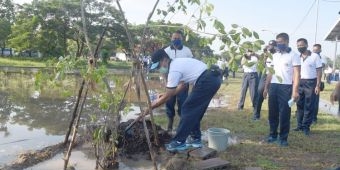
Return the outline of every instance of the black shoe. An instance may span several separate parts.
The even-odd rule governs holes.
[[[261,119],[258,117],[254,117],[253,116],[252,121],[259,121]]]
[[[278,143],[280,147],[288,147],[288,143],[287,140],[279,140]]]
[[[303,131],[303,129],[299,127],[295,128],[294,127],[293,131]]]
[[[303,131],[306,136],[309,136],[310,134],[310,130],[308,129],[304,129]]]
[[[273,137],[272,138],[271,136],[267,138],[267,143],[273,143],[277,141],[277,138]]]

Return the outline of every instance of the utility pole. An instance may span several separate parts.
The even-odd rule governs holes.
[[[316,17],[315,27],[315,31],[314,44],[316,44],[316,40],[318,31],[318,25],[319,11],[319,1],[321,0],[317,0],[317,8],[316,6],[317,10]]]

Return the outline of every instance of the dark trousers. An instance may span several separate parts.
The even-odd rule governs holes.
[[[221,79],[221,74],[216,72],[208,70],[201,74],[201,75],[196,82],[191,92],[183,104],[182,111],[179,124],[177,130],[176,134],[173,140],[184,142],[189,135],[190,135],[195,139],[201,138],[200,123],[206,111],[211,100],[218,90],[222,82]]]
[[[259,79],[260,79],[258,85],[256,99],[255,106],[253,114],[254,119],[255,118],[260,118],[260,111],[261,113],[262,104],[264,100],[263,94],[266,81],[267,74],[266,76],[266,74],[260,74]]]
[[[299,89],[299,99],[297,103],[297,118],[298,128],[303,129],[309,130],[309,128],[312,122],[313,115],[315,110],[315,102],[316,96],[315,92],[316,82],[317,84],[316,79],[302,79],[300,80]]]
[[[169,119],[174,118],[175,114],[175,110],[176,100],[177,102],[177,108],[178,108],[177,112],[180,117],[181,113],[181,108],[184,102],[188,95],[188,92],[189,86],[190,85],[186,84],[186,88],[184,90],[180,92],[176,95],[171,97],[166,103],[166,113]]]
[[[252,72],[254,73],[244,73],[243,78],[241,91],[240,100],[238,104],[238,109],[243,109],[245,100],[248,87],[249,87],[250,95],[252,103],[253,108],[255,107],[256,99],[256,89],[258,80],[258,76],[257,72]]]
[[[292,92],[292,85],[281,84],[271,83],[269,89],[268,102],[269,114],[268,116],[270,128],[270,132],[269,136],[275,138],[279,135],[280,140],[287,140],[290,128],[291,109],[288,105],[288,101],[290,100]],[[280,125],[280,130],[279,134],[277,130],[279,125]]]
[[[319,108],[319,104],[320,94],[316,95],[314,107],[315,107],[313,111],[312,117],[312,121],[316,121],[315,122],[317,121],[317,117]]]

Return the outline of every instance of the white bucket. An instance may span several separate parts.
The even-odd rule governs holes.
[[[230,131],[228,129],[220,128],[210,128],[207,130],[208,134],[208,147],[214,149],[218,151],[218,152],[226,150],[226,149],[228,145],[228,139]]]

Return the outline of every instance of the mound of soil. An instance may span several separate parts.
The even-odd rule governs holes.
[[[118,148],[122,149],[124,153],[129,154],[134,154],[143,153],[149,151],[148,145],[145,133],[144,131],[143,122],[138,122],[133,125],[131,129],[126,132],[125,131],[126,127],[130,125],[133,120],[128,120],[130,121],[120,123],[118,127]],[[159,142],[159,146],[156,145],[154,139],[155,137],[152,130],[152,125],[150,120],[146,120],[147,129],[148,129],[150,137],[150,140],[154,148],[158,148],[163,147],[165,143],[167,143],[171,140],[171,136],[166,132],[168,131],[163,130],[160,126],[156,125],[156,129],[158,134]]]

